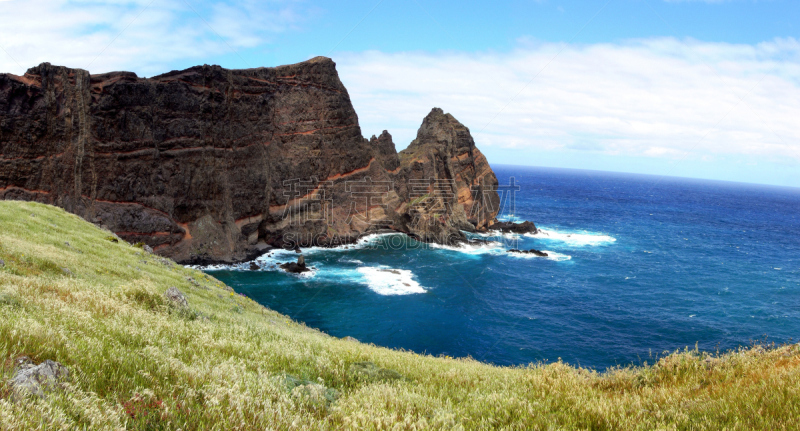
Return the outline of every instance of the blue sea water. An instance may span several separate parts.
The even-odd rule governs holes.
[[[800,334],[800,189],[589,171],[503,166],[494,167],[501,185],[519,184],[518,193],[505,192],[502,217],[535,222],[543,232],[533,236],[502,236],[486,246],[470,248],[428,247],[399,235],[368,238],[352,248],[303,250],[308,264],[317,270],[302,277],[282,273],[273,264],[296,259],[295,253],[278,251],[258,259],[267,269],[250,272],[247,266],[205,269],[240,292],[269,307],[337,337],[352,336],[363,342],[438,355],[468,357],[505,366],[561,359],[572,364],[599,369],[619,365],[639,364],[666,351],[696,347],[709,351],[732,349],[757,342],[789,342]],[[548,250],[550,257],[523,257],[505,252],[511,248]]]

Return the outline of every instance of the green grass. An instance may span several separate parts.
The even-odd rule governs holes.
[[[0,202],[0,288],[0,429],[139,429],[143,430],[386,429],[796,429],[800,424],[800,350],[797,346],[754,347],[711,357],[691,349],[667,355],[651,366],[622,368],[599,373],[558,362],[513,368],[495,367],[472,360],[424,356],[329,337],[242,297],[208,275],[163,260],[126,243],[109,241],[110,234],[56,208],[34,203]],[[37,363],[49,358],[67,365],[73,374],[64,387],[43,399],[29,398],[13,401],[8,381],[13,374],[13,358],[27,354]],[[177,310],[162,295],[172,285],[186,294],[191,309]]]
[[[425,193],[427,194],[420,196],[412,200],[409,204],[410,207],[412,207],[424,201],[429,198],[430,198],[430,194]]]

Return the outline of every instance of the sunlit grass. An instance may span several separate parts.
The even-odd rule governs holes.
[[[646,367],[614,369],[603,374],[558,363],[515,368],[494,367],[473,360],[429,357],[337,339],[308,328],[235,293],[208,275],[167,262],[123,241],[112,242],[110,234],[56,208],[34,203],[0,202],[0,292],[0,429],[262,429],[718,429],[797,429],[800,417],[800,349],[793,345],[769,349],[755,347],[712,357],[692,350],[673,353]],[[49,358],[69,366],[73,376],[63,389],[42,398],[13,401],[7,381],[13,374],[13,358],[27,354],[37,363]],[[374,372],[391,378],[368,378],[351,370],[364,360],[401,374]],[[176,310],[163,295],[173,285],[186,294],[191,310]]]

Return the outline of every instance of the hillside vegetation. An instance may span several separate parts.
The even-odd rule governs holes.
[[[788,429],[800,427],[800,350],[796,345],[773,348],[754,347],[713,357],[691,350],[669,354],[650,366],[616,369],[600,373],[557,362],[516,368],[495,367],[472,360],[425,356],[331,337],[253,302],[201,272],[183,267],[116,239],[113,235],[57,208],[40,204],[0,201],[0,385],[0,429],[140,429],[144,430],[385,429]],[[69,367],[70,377],[42,396],[22,396],[10,384],[20,356],[29,356],[36,364],[49,359]],[[172,286],[184,293],[189,307],[174,304],[164,294]]]

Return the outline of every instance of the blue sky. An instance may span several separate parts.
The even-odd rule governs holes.
[[[249,65],[274,65],[298,62],[317,55],[329,55],[335,59],[337,53],[376,50],[384,52],[425,51],[429,52],[452,51],[470,52],[487,51],[508,51],[518,47],[521,41],[572,42],[583,44],[620,42],[630,39],[659,37],[690,38],[704,41],[749,44],[790,37],[800,39],[800,2],[775,0],[723,0],[715,1],[611,0],[579,1],[537,0],[492,2],[480,1],[367,0],[331,2],[296,2],[294,19],[286,30],[271,36],[268,42],[253,48],[239,50],[238,55],[230,52],[208,58],[227,67],[245,67]],[[196,10],[207,17],[213,14],[213,8],[194,6]],[[183,19],[203,25],[192,12],[187,11]],[[281,7],[282,2],[264,2]],[[195,64],[188,58],[185,67]]]
[[[337,3],[336,7],[320,6],[320,10],[310,20],[308,28],[275,47],[274,58],[277,63],[295,61],[300,51],[317,53],[330,50],[374,7],[373,11],[334,51],[353,51],[376,50],[391,52],[420,50],[425,51],[453,50],[470,52],[492,50],[507,51],[516,47],[520,39],[560,42],[592,43],[613,42],[636,38],[663,37],[690,38],[707,41],[754,44],[779,37],[799,37],[800,2],[747,0],[714,2],[694,1],[675,2],[634,0],[590,1],[510,1],[500,2],[450,1],[428,2],[421,0],[385,0],[376,7],[377,1],[354,1]]]
[[[478,145],[491,162],[648,173],[784,185],[800,187],[800,23],[800,2],[775,0],[685,1],[642,0],[578,1],[539,0],[494,2],[399,0],[330,2],[281,0],[229,2],[185,0],[0,0],[0,71],[18,73],[42,61],[84,68],[94,73],[124,69],[146,76],[205,63],[234,68],[269,66],[298,62],[320,54],[332,57],[351,96],[366,136],[390,130],[399,150],[410,142],[423,116],[437,105],[470,127]]]

